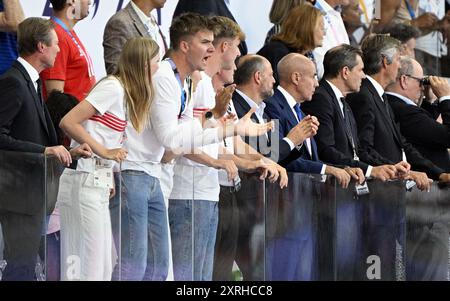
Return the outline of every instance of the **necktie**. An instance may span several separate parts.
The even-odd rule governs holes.
[[[42,90],[41,80],[39,78],[37,81],[36,79],[37,87],[37,92],[41,105],[43,105]]]
[[[303,116],[302,112],[300,108],[300,104],[296,103],[293,108],[294,108],[295,111],[298,118],[299,122],[302,120]],[[309,138],[305,139],[306,145],[307,150],[311,157],[312,157],[311,146],[311,142]]]
[[[344,120],[346,128],[347,135],[348,135],[350,140],[353,151],[353,156],[355,160],[357,158],[356,147],[352,128],[352,124],[349,116],[350,116],[349,108],[347,103],[346,102],[344,97],[343,97],[340,99],[343,105]]]
[[[301,121],[303,116],[301,111],[300,106],[297,102],[293,107],[295,111],[297,116],[298,120]]]
[[[383,94],[382,96],[385,110],[387,115],[390,118],[388,119],[392,119],[391,116],[389,106],[388,99],[386,94]]]

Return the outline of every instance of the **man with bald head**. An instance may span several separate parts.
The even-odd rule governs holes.
[[[313,62],[303,55],[296,53],[292,53],[287,55],[278,63],[278,71],[280,84],[272,97],[265,101],[266,106],[265,111],[268,116],[274,120],[279,120],[279,130],[280,138],[284,137],[289,131],[305,118],[311,118],[315,120],[317,117],[308,116],[303,113],[300,107],[304,102],[310,101],[318,84],[315,66]],[[364,176],[360,170],[356,168],[347,168],[346,170],[322,163],[319,159],[316,142],[313,138],[308,138],[304,144],[304,150],[300,158],[293,160],[290,156],[280,163],[289,171],[296,172],[319,174],[326,174],[335,176],[342,187],[346,188],[352,177],[362,183],[364,180]]]
[[[259,222],[265,218],[261,215],[262,211],[257,209],[264,206],[257,193],[261,188],[261,182],[245,175],[242,178],[242,187],[238,194],[239,230],[235,261],[237,262],[245,280],[264,280],[263,270],[264,264],[264,252],[260,249],[255,250],[251,248],[249,241],[256,229],[260,226]],[[246,55],[239,59],[234,78],[237,87],[231,99],[237,115],[240,119],[252,108],[257,109],[251,117],[254,122],[261,123],[270,118],[264,112],[265,104],[263,100],[273,95],[273,88],[274,80],[271,65],[267,59],[258,55]],[[300,123],[279,140],[276,132],[260,136],[256,141],[245,136],[245,141],[261,154],[277,162],[281,162],[289,156],[291,161],[301,156],[301,145],[305,139],[315,135],[318,125],[311,117]]]

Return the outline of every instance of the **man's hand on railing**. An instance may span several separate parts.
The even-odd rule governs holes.
[[[450,173],[443,173],[441,174],[440,174],[439,178],[439,182],[444,183],[450,183]]]
[[[345,189],[346,188],[347,188],[350,182],[351,178],[350,174],[345,171],[344,169],[338,168],[328,165],[326,167],[325,174],[333,175],[337,180],[340,186]]]
[[[381,165],[379,166],[373,166],[371,173],[371,177],[378,179],[384,182],[385,181],[387,180],[396,178],[397,168],[393,165]]]
[[[432,180],[428,178],[427,174],[423,172],[411,171],[403,178],[406,180],[414,180],[416,183],[418,189],[429,192],[430,191],[431,183],[433,182]]]
[[[58,146],[46,147],[44,153],[44,155],[55,156],[59,162],[65,166],[69,166],[72,162],[72,157],[70,153],[64,146],[60,145]]]
[[[351,177],[357,181],[360,185],[364,183],[365,179],[364,173],[363,172],[361,168],[349,167],[345,167],[344,169]]]
[[[69,151],[73,159],[86,158],[90,158],[92,155],[92,150],[88,144],[86,143],[84,143],[79,146],[74,148]]]

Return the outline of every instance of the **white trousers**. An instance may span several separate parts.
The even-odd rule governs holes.
[[[93,173],[82,172],[66,168],[60,180],[57,206],[60,210],[61,230],[61,280],[102,281],[110,281],[112,274],[112,234],[109,207],[109,200],[110,190],[106,187],[94,187],[94,177]]]

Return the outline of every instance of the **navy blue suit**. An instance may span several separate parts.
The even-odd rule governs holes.
[[[287,136],[290,130],[296,126],[298,122],[287,101],[281,92],[276,88],[274,95],[265,101],[266,105],[265,112],[272,120],[279,120],[279,126],[278,128],[280,141]],[[278,162],[290,172],[296,172],[320,174],[323,164],[318,158],[316,142],[313,138],[310,138],[312,156],[306,149],[306,142],[303,144],[301,156],[293,160],[296,155],[297,150],[295,148],[287,158]]]

